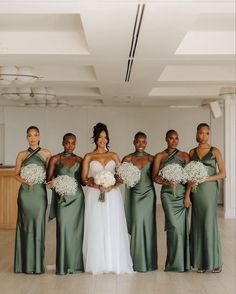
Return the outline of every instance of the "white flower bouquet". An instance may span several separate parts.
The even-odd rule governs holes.
[[[27,165],[22,167],[21,170],[20,174],[21,178],[25,180],[28,183],[32,185],[45,183],[44,182],[46,177],[46,172],[44,168],[43,167],[36,164],[29,164]]]
[[[184,178],[185,176],[185,182],[191,181],[195,181],[196,183],[196,184],[192,189],[192,191],[196,191],[198,184],[202,183],[208,176],[208,171],[206,166],[202,163],[198,161],[192,161],[186,165],[184,169],[184,174],[185,172]]]
[[[184,172],[184,168],[178,164],[176,163],[171,163],[173,164],[169,164],[162,168],[159,172],[159,176],[160,176],[164,179],[169,181],[170,182],[178,183],[183,182],[185,181]],[[174,186],[173,191],[173,195],[176,196],[176,189]]]
[[[103,170],[101,170],[101,171],[97,173],[94,179],[95,184],[96,184],[103,187],[103,188],[107,188],[115,184],[116,182],[114,175],[109,171]],[[101,192],[99,197],[98,201],[103,202],[105,202],[105,192]]]
[[[67,175],[62,175],[57,177],[52,180],[52,187],[60,197],[61,198],[60,201],[61,203],[64,199],[64,196],[72,196],[76,194],[78,188],[78,184],[75,178],[71,177]]]
[[[140,169],[131,163],[125,162],[123,162],[117,169],[117,173],[120,178],[122,179],[129,189],[133,187],[139,182],[141,175]]]

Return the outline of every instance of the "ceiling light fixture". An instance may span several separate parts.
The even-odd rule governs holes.
[[[6,99],[13,100],[21,100],[19,99],[26,101],[33,99],[37,100],[38,101],[51,100],[55,98],[56,96],[53,90],[46,88],[5,88],[1,90],[1,96]]]
[[[39,79],[39,78],[36,74],[35,76],[34,70],[32,67],[28,66],[0,66],[0,85],[9,85],[13,83],[14,82],[18,84],[23,84],[32,83]]]

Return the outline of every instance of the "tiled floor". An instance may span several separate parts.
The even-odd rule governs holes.
[[[26,294],[63,294],[67,293],[90,294],[142,294],[155,294],[153,293],[168,294],[236,294],[236,284],[235,280],[236,276],[236,224],[235,220],[227,220],[221,217],[222,213],[222,208],[219,209],[219,222],[223,252],[224,265],[222,273],[218,274],[207,273],[203,274],[199,274],[195,272],[179,273],[163,272],[166,252],[165,245],[165,234],[163,230],[163,213],[161,207],[158,205],[158,253],[159,257],[158,262],[159,266],[159,270],[154,272],[129,274],[123,275],[107,274],[94,276],[87,273],[64,276],[56,276],[53,270],[47,270],[45,274],[41,275],[35,275],[15,274],[12,272],[14,241],[14,231],[10,230],[0,230],[0,293],[9,294],[13,293]],[[46,265],[50,267],[55,264],[55,220],[47,225],[46,248]]]

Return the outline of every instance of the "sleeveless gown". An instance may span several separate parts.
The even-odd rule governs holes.
[[[167,233],[167,254],[165,266],[165,271],[183,272],[190,269],[190,262],[189,239],[188,216],[188,211],[184,205],[185,185],[178,183],[176,186],[176,196],[173,196],[173,190],[170,186],[162,185],[161,192],[161,201],[165,216],[165,230]],[[160,169],[169,164],[176,163],[184,167],[185,163],[184,160],[175,154],[171,158],[171,154],[167,160],[162,163]]]
[[[100,194],[100,190],[90,187],[88,187],[85,199],[85,217],[84,236],[83,251],[85,272],[90,272],[94,274],[98,274],[111,272],[116,273],[131,273],[133,272],[129,246],[129,241],[125,217],[123,200],[119,188],[114,188],[109,192],[105,192],[105,202],[99,202],[98,199]],[[97,173],[103,169],[115,173],[115,161],[111,160],[104,166],[98,161],[92,160],[89,167],[89,176],[94,178]]]
[[[141,177],[139,182],[133,187],[129,189],[126,186],[125,205],[125,210],[128,228],[128,230],[131,236],[131,254],[134,266],[134,270],[142,272],[157,270],[157,260],[156,215],[156,198],[155,189],[151,177],[151,162],[148,162],[141,170]]]
[[[18,214],[16,230],[15,247],[14,270],[15,273],[31,273],[33,272],[39,274],[44,272],[45,235],[45,216],[47,205],[47,196],[45,184],[36,184],[31,188],[26,184],[21,184],[18,195]],[[29,164],[36,164],[45,168],[46,166],[44,159],[37,153],[33,152],[22,162],[22,166],[25,166]]]
[[[78,184],[78,190],[75,195],[71,196],[64,196],[64,200],[60,203],[59,202],[60,198],[55,191],[53,192],[51,205],[49,217],[50,220],[56,217],[56,225],[57,229],[56,234],[57,243],[56,248],[56,274],[60,275],[76,273],[84,271],[83,263],[82,248],[83,239],[84,217],[84,194],[80,184]],[[66,175],[73,177],[78,180],[79,174],[80,163],[76,162],[72,167],[63,166],[60,162],[57,166],[55,176]]]
[[[191,192],[192,214],[190,235],[191,253],[191,266],[194,268],[201,268],[206,270],[210,270],[222,267],[221,253],[220,238],[218,229],[217,218],[218,183],[218,181],[208,181],[210,182],[205,182],[198,185],[196,192]],[[197,149],[195,147],[192,160],[201,161],[208,169],[208,176],[216,174],[216,160],[212,152],[212,146],[208,153],[200,160],[197,153]]]

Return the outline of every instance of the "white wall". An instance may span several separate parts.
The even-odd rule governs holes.
[[[41,145],[50,149],[54,153],[61,151],[61,144],[62,136],[67,132],[74,132],[78,138],[78,147],[76,151],[83,156],[86,152],[91,151],[94,147],[90,139],[92,135],[92,127],[99,121],[107,124],[110,135],[110,143],[111,149],[115,151],[122,157],[133,150],[132,140],[135,133],[140,130],[148,134],[148,146],[147,151],[154,154],[166,147],[165,140],[165,134],[168,129],[172,128],[178,131],[180,138],[180,143],[179,148],[187,151],[191,148],[196,145],[195,138],[196,127],[199,122],[205,122],[210,123],[210,115],[207,108],[181,109],[175,109],[156,107],[131,108],[115,107],[87,107],[59,109],[34,109],[5,107],[4,111],[5,137],[5,164],[14,164],[15,157],[19,150],[26,148],[27,144],[25,134],[27,127],[31,125],[35,125],[39,127],[41,134]],[[219,135],[216,128],[215,132]]]
[[[188,109],[173,109],[165,107],[95,107],[83,107],[59,109],[21,108],[4,107],[5,141],[5,164],[14,164],[16,156],[19,151],[27,147],[26,135],[25,133],[28,126],[35,125],[39,127],[41,134],[41,146],[49,148],[54,154],[62,150],[61,146],[62,136],[67,132],[74,132],[77,136],[77,145],[76,153],[82,156],[89,151],[93,150],[94,146],[90,139],[92,135],[92,127],[98,122],[102,122],[106,123],[109,129],[111,150],[116,151],[121,157],[133,151],[133,147],[132,143],[134,134],[139,130],[145,132],[148,137],[148,143],[147,152],[154,154],[162,150],[166,147],[165,140],[165,134],[168,129],[175,129],[179,132],[180,140],[179,149],[187,151],[191,148],[196,145],[195,138],[196,127],[199,122],[204,122],[211,123],[210,113],[208,108],[204,107]],[[223,132],[219,135],[218,128],[222,129],[223,127],[219,120],[219,127],[212,129],[217,135],[212,134],[215,139],[221,137],[223,143]],[[159,187],[157,187],[158,198],[159,200]]]

